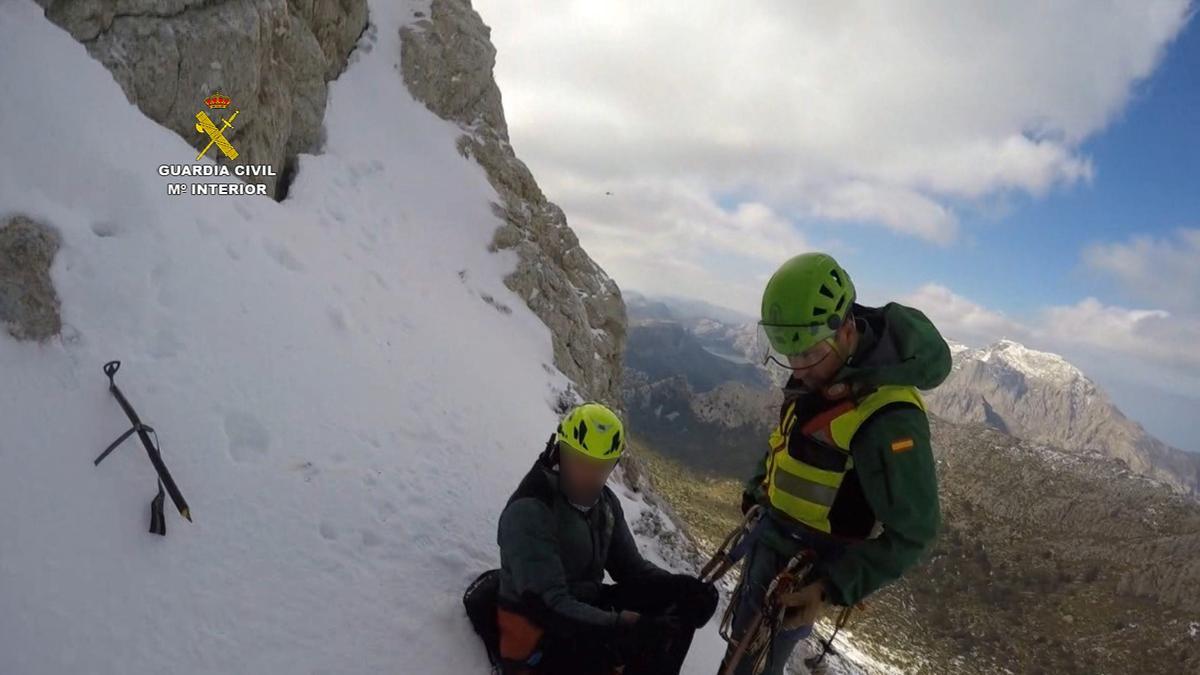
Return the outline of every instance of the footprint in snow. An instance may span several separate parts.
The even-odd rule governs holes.
[[[270,431],[255,416],[239,411],[232,411],[225,414],[224,428],[228,441],[229,452],[234,461],[239,462],[253,461],[266,455],[269,449],[271,441]]]
[[[162,328],[157,331],[147,345],[147,350],[150,355],[156,358],[168,358],[176,355],[180,350],[182,346],[181,342],[174,332],[169,328]]]
[[[322,537],[327,540],[332,541],[337,539],[337,532],[333,524],[328,521],[322,521],[319,525],[319,532]]]
[[[344,313],[340,308],[332,307],[327,308],[327,315],[331,324],[337,331],[342,332],[347,331],[348,327],[347,321]]]
[[[101,238],[105,238],[117,236],[123,228],[114,221],[107,220],[92,222],[91,229],[94,235]]]
[[[283,267],[294,272],[303,272],[307,268],[298,260],[287,246],[281,243],[270,240],[263,240],[263,246],[267,253],[278,263]]]

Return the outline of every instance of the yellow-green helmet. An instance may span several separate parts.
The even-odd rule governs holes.
[[[821,341],[832,337],[845,319],[855,300],[855,288],[848,274],[831,255],[823,253],[806,253],[794,257],[783,263],[767,283],[762,299],[761,326],[773,349],[784,356],[799,354]]]
[[[557,427],[556,440],[584,454],[597,459],[610,460],[619,458],[623,452],[625,443],[622,423],[615,413],[602,404],[590,402],[577,406],[565,416]]]

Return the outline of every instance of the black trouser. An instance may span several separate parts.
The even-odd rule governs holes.
[[[639,639],[637,631],[629,629],[603,630],[582,630],[562,634],[549,625],[543,643],[543,657],[534,672],[540,675],[610,675],[617,666],[624,665],[623,675],[678,675],[689,649],[694,633],[692,617],[682,617],[682,629],[666,637],[657,636],[652,640]],[[661,578],[603,586],[595,605],[617,611],[626,610],[639,613],[645,618],[667,614],[677,614],[684,601],[685,590],[676,577]]]

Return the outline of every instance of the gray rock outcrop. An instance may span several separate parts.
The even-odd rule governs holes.
[[[22,216],[15,216],[0,222],[0,323],[5,325],[9,334],[20,340],[44,340],[60,332],[59,300],[49,273],[50,267],[61,243],[59,234],[49,227]]]

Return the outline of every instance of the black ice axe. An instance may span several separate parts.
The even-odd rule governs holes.
[[[151,503],[151,517],[150,532],[165,536],[166,532],[163,510],[164,498],[164,487],[182,517],[191,522],[190,510],[162,459],[155,430],[141,422],[136,412],[115,383],[114,378],[120,366],[120,361],[110,361],[102,367],[109,380],[109,391],[113,394],[132,423],[132,427],[125,432],[110,445],[93,462],[97,467],[101,461],[133,434],[137,433],[157,473],[158,479],[158,493]],[[152,443],[151,434],[155,437]]]

